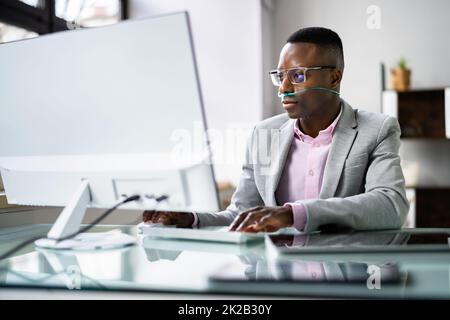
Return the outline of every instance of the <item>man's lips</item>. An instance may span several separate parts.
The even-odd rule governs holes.
[[[297,105],[298,101],[285,99],[285,100],[282,101],[283,107],[287,108],[292,107],[296,105]]]

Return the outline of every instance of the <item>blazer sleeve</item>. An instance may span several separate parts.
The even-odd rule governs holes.
[[[241,212],[250,208],[265,205],[256,186],[254,176],[254,161],[255,157],[252,156],[253,145],[256,140],[255,129],[254,129],[249,140],[248,139],[245,155],[245,160],[243,165],[239,184],[232,197],[230,205],[223,211],[215,213],[211,212],[197,213],[198,217],[198,227],[211,226],[223,226],[230,225],[237,215]]]

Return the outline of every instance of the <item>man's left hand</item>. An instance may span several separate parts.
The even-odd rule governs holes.
[[[243,212],[238,215],[231,225],[229,231],[254,232],[258,232],[262,231],[269,232],[274,232],[281,228],[293,226],[293,214],[291,206],[278,206],[276,207],[255,207]]]

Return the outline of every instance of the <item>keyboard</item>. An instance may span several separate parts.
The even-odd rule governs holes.
[[[240,244],[255,241],[264,241],[264,235],[260,233],[256,234],[251,233],[233,232],[226,231],[229,228],[214,228],[192,229],[176,228],[172,226],[164,226],[160,224],[149,224],[143,222],[137,225],[138,231],[141,235],[157,238],[198,241],[222,243],[231,243]]]

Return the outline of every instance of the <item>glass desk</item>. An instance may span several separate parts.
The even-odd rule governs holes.
[[[92,232],[106,231],[117,229],[137,237],[138,245],[115,250],[80,252],[62,252],[36,249],[33,244],[23,249],[12,257],[0,262],[0,291],[12,288],[63,290],[67,292],[93,292],[168,293],[197,296],[222,295],[232,297],[333,297],[380,298],[450,298],[450,252],[368,253],[303,254],[273,257],[267,256],[264,241],[243,245],[237,245],[143,238],[137,235],[136,226],[97,226]],[[34,225],[15,228],[0,229],[0,253],[29,238],[47,233],[51,225]],[[380,288],[369,286],[367,268],[372,265],[381,266],[396,266],[399,275],[394,281],[380,284]],[[424,232],[439,231],[450,232],[450,229],[420,229]],[[227,273],[233,276],[233,282],[219,278]],[[296,280],[292,280],[293,275],[297,276]]]

